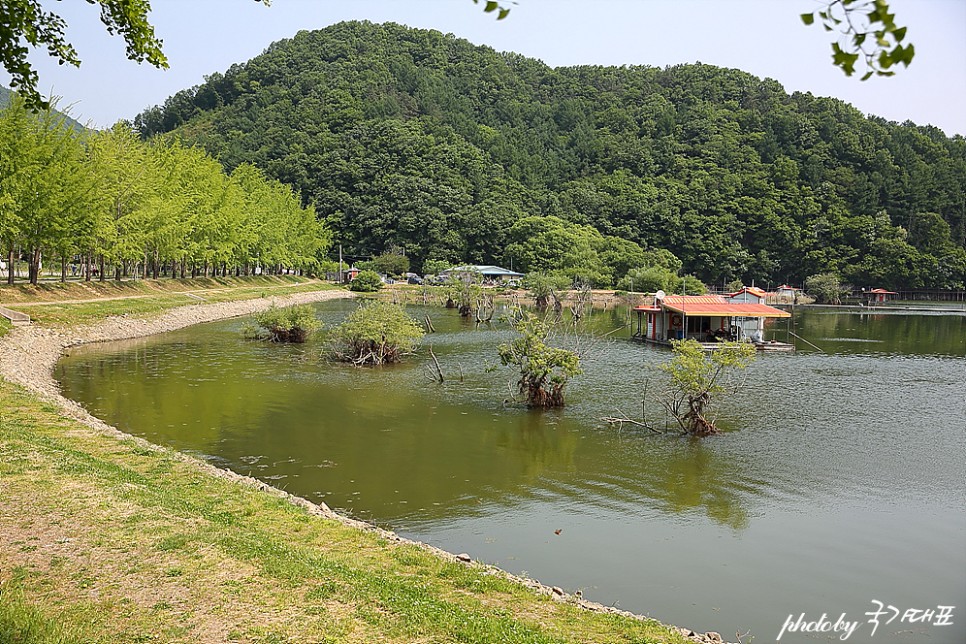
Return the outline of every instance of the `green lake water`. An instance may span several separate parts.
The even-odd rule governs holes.
[[[619,413],[640,416],[642,390],[655,391],[668,350],[631,342],[626,309],[595,310],[588,327],[598,339],[581,375],[568,386],[566,409],[535,413],[507,403],[513,373],[499,365],[495,346],[509,337],[502,324],[478,328],[441,307],[410,307],[414,317],[431,316],[438,331],[428,337],[448,379],[441,385],[429,382],[425,351],[402,366],[362,370],[318,360],[320,345],[282,346],[242,340],[242,319],[203,325],[151,338],[75,349],[57,368],[65,394],[122,430],[192,454],[403,534],[582,594],[590,599],[700,630],[719,630],[727,639],[750,630],[756,642],[774,641],[789,614],[861,620],[852,642],[963,642],[966,634],[966,316],[805,310],[769,329],[772,336],[783,341],[791,330],[825,351],[800,343],[796,353],[763,355],[746,371],[743,389],[719,408],[725,433],[701,441],[606,425],[599,418]],[[902,609],[956,606],[952,626],[900,623],[881,625],[873,639],[866,615],[875,599]],[[335,325],[356,303],[343,301],[318,305],[320,319]],[[804,635],[786,633],[781,642],[814,641]]]

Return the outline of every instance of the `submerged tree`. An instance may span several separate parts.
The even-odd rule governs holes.
[[[667,411],[672,415],[685,433],[695,436],[707,436],[718,432],[714,417],[708,417],[712,407],[713,397],[726,391],[726,382],[734,373],[747,367],[756,358],[756,348],[749,342],[724,342],[711,352],[706,351],[698,341],[688,339],[673,342],[673,358],[659,367],[671,376],[666,395],[662,403]]]
[[[481,283],[482,276],[474,271],[468,270],[459,275],[453,275],[446,281],[447,308],[457,308],[462,317],[470,317],[476,309],[483,294],[483,289]]]
[[[581,373],[578,353],[547,344],[555,323],[549,318],[541,318],[529,312],[520,311],[509,320],[517,336],[509,344],[500,344],[499,353],[503,366],[515,366],[519,371],[518,390],[525,398],[528,406],[542,408],[560,407],[564,405],[564,388],[570,378]]]
[[[258,328],[253,329],[249,328],[245,330],[247,336],[259,339],[267,339],[273,342],[284,342],[303,343],[313,331],[321,327],[321,323],[316,317],[311,307],[303,305],[286,308],[279,308],[273,305],[269,309],[253,316]]]
[[[379,365],[398,362],[405,356],[414,352],[424,334],[422,327],[399,306],[388,302],[376,301],[371,303],[364,304],[347,316],[344,322],[333,329],[330,339],[330,353],[339,360],[359,366]]]

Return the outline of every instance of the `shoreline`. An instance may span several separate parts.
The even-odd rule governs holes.
[[[108,318],[97,323],[64,329],[33,326],[16,327],[0,340],[0,376],[56,406],[63,415],[101,433],[119,440],[132,440],[142,448],[166,453],[210,475],[232,481],[270,494],[302,508],[317,517],[337,521],[347,526],[374,533],[390,541],[419,547],[444,559],[482,567],[491,574],[497,574],[556,600],[569,602],[589,611],[651,621],[649,617],[597,603],[529,578],[513,574],[494,566],[473,560],[467,554],[454,554],[426,543],[408,539],[374,525],[337,513],[323,503],[315,503],[277,488],[255,478],[217,467],[203,460],[126,433],[90,414],[82,405],[63,396],[53,375],[56,364],[71,347],[87,344],[140,338],[176,330],[198,324],[253,314],[273,306],[288,306],[354,297],[353,293],[341,290],[324,290],[269,298],[190,305],[167,310],[148,318],[121,316]],[[710,632],[702,634],[687,628],[664,624],[668,628],[695,642],[719,644],[724,641],[718,633]]]

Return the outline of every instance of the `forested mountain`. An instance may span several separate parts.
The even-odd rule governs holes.
[[[337,239],[355,254],[402,248],[417,267],[429,258],[530,267],[509,255],[533,226],[511,226],[525,216],[553,216],[652,249],[667,248],[683,261],[684,269],[713,284],[732,279],[799,282],[809,275],[832,270],[857,285],[962,287],[966,266],[966,141],[933,128],[869,117],[841,101],[801,93],[787,94],[777,81],[701,64],[665,68],[585,66],[555,69],[521,55],[497,52],[448,35],[391,24],[350,22],[278,42],[248,63],[237,65],[137,116],[136,125],[145,138],[172,131],[188,143],[200,143],[229,169],[248,161],[295,188],[331,222]]]
[[[80,132],[86,129],[85,126],[67,114],[54,109],[53,112],[62,117],[66,125],[75,131]],[[14,94],[10,89],[0,86],[0,110],[6,108],[10,103]]]

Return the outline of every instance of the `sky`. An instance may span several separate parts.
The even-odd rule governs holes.
[[[553,67],[583,64],[665,66],[698,61],[775,79],[789,92],[799,91],[842,99],[866,114],[874,114],[893,121],[935,125],[950,135],[966,135],[966,0],[889,0],[898,24],[908,26],[907,40],[915,44],[917,54],[911,66],[891,78],[851,79],[831,64],[830,37],[819,25],[803,26],[799,15],[822,7],[820,0],[518,0],[505,20],[497,21],[470,0],[273,0],[269,8],[253,0],[153,0],[151,18],[171,66],[164,71],[125,59],[123,40],[106,32],[99,20],[98,8],[80,0],[42,2],[67,20],[67,35],[83,61],[80,69],[55,64],[42,50],[31,54],[43,93],[61,97],[60,106],[71,105],[70,115],[82,122],[105,128],[121,119],[131,119],[147,107],[158,105],[175,92],[202,83],[206,76],[255,57],[275,41],[347,20],[392,22],[451,33],[477,44],[534,57]],[[9,76],[0,71],[0,84],[8,85]]]

